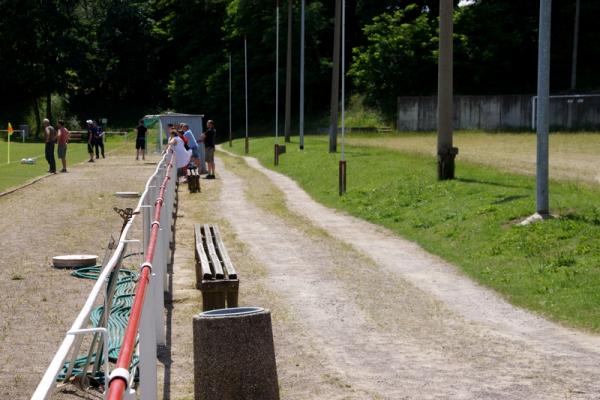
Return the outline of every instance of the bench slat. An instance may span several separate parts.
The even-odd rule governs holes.
[[[201,266],[202,272],[202,280],[210,280],[214,279],[210,266],[207,255],[204,249],[203,244],[203,237],[200,224],[195,224],[194,231],[195,229],[195,242],[196,254]]]
[[[213,225],[213,231],[215,243],[217,244],[217,251],[222,261],[225,272],[228,276],[229,279],[237,279],[237,274],[228,254],[225,246],[221,238],[219,229],[217,225]]]
[[[207,223],[203,227],[203,232],[206,246],[208,251],[209,257],[212,262],[213,267],[216,280],[217,279],[223,279],[224,277],[223,269],[220,261],[216,253],[213,241],[213,237],[211,233],[210,227]]]

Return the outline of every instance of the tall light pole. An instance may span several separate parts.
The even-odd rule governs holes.
[[[551,0],[540,0],[540,10],[538,52],[537,108],[537,146],[536,185],[536,202],[537,214],[543,218],[549,216],[549,198],[548,189],[549,169],[548,165],[549,161],[548,153],[549,149],[549,103],[550,81],[550,59],[551,37]]]
[[[578,43],[579,28],[580,10],[580,0],[576,0],[574,28],[572,58],[571,78],[571,82],[570,89],[574,91],[576,88],[576,77],[577,65]]]
[[[305,52],[305,0],[301,0],[301,22],[300,65],[300,93],[299,116],[299,145],[300,151],[304,149],[304,86]]]
[[[341,71],[342,69],[341,78],[341,121],[342,129],[341,158],[339,168],[339,195],[346,193],[346,180],[347,166],[345,158],[345,85],[345,14],[345,0],[342,1],[341,48]]]
[[[244,38],[244,54],[245,76],[245,154],[248,154],[249,150],[248,122],[248,79],[247,56],[247,40],[245,35]]]
[[[455,167],[454,162],[455,158],[458,153],[458,148],[453,147],[453,47],[452,39],[453,33],[453,0],[440,0],[439,35],[438,87],[438,129],[437,144],[438,166],[438,178],[441,180],[453,179]]]
[[[331,93],[330,110],[329,141],[329,152],[334,154],[337,150],[337,132],[338,120],[339,98],[340,51],[341,17],[341,0],[335,0],[335,11],[334,34],[334,40],[332,66],[332,76]]]
[[[232,71],[231,52],[229,55],[229,66],[228,70],[229,74],[229,147],[232,147]]]
[[[291,116],[292,72],[292,31],[293,9],[293,0],[288,0],[288,14],[287,37],[287,46],[286,69],[286,89],[285,112],[285,125],[284,130],[285,138],[285,142],[290,142],[291,138]]]
[[[279,164],[279,152],[278,129],[278,118],[279,114],[278,110],[279,102],[279,0],[277,0],[276,5],[276,55],[275,88],[275,134],[274,157],[274,164],[277,165]]]

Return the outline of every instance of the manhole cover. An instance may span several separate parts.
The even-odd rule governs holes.
[[[138,192],[117,192],[116,191],[115,196],[119,197],[130,198],[134,198],[139,197],[142,195]]]
[[[53,266],[56,268],[70,268],[81,267],[94,266],[96,265],[98,256],[96,255],[62,255],[53,257]]]

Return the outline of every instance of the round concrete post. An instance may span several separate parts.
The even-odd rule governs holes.
[[[279,393],[270,312],[259,307],[243,307],[207,311],[196,315],[193,319],[195,394],[195,400],[227,400],[231,399],[242,400],[279,400]]]

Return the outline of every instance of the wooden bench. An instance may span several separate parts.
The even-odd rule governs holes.
[[[203,304],[203,311],[207,311],[215,309],[238,307],[238,298],[239,280],[234,267],[229,257],[221,238],[218,226],[210,224],[195,224],[194,228],[195,234],[195,250],[196,262],[195,266],[196,274],[196,288],[202,292]]]
[[[71,132],[69,136],[69,141],[82,141],[87,140],[87,135],[84,139],[83,133],[77,132]]]
[[[196,167],[195,166],[193,167],[188,167],[187,172],[187,178],[188,188],[190,193],[194,193],[201,192],[200,183],[200,176]]]

